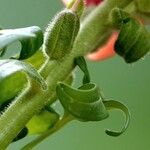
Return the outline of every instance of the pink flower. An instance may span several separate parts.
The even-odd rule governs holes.
[[[90,60],[97,61],[104,60],[108,58],[113,57],[116,53],[114,50],[114,44],[117,39],[118,35],[118,33],[116,32],[114,33],[113,33],[105,45],[97,49],[97,51],[92,53],[87,56]]]
[[[119,34],[115,32],[115,34],[114,32],[104,46],[101,47],[96,50],[96,52],[92,53],[87,56],[90,60],[97,61],[103,60],[111,57],[115,55],[114,46],[115,41],[117,40],[118,35]],[[92,5],[96,5],[100,4],[103,0],[85,0],[86,7],[87,6]],[[71,0],[62,0],[66,6],[66,4]]]
[[[93,4],[93,5],[97,5],[104,0],[85,0],[85,2],[87,6]],[[61,0],[63,1],[65,5],[69,3],[71,1],[69,0]]]
[[[100,2],[104,1],[102,0],[86,0],[86,4],[87,6],[93,4],[93,5],[97,5],[101,3]]]

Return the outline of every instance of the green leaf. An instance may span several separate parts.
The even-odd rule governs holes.
[[[56,16],[53,20],[48,26],[45,33],[44,44],[44,50],[51,59],[61,59],[66,55],[70,53],[72,49],[74,41],[78,33],[79,28],[80,24],[78,16],[75,13],[68,9],[66,9],[57,14]]]
[[[126,117],[124,126],[123,127],[121,130],[122,131],[116,131],[106,130],[106,134],[111,135],[109,136],[114,136],[115,137],[120,135],[125,132],[126,129],[128,128],[130,120],[130,113],[127,107],[121,103],[117,101],[111,100],[107,101],[103,101],[104,104],[107,110],[119,109],[120,110],[124,112]]]
[[[6,50],[5,48],[14,42],[19,40],[21,42],[22,48],[19,56],[18,59],[26,59],[32,56],[41,46],[43,42],[43,34],[40,28],[36,26],[34,26],[30,27],[17,29],[12,29],[0,30],[0,47],[1,55],[3,55],[3,54]]]
[[[46,58],[43,52],[42,53],[42,49],[39,49],[36,53],[29,58],[25,60],[26,63],[30,63],[33,67],[34,65],[34,68],[38,69],[45,63],[46,59]]]
[[[149,53],[150,47],[150,36],[149,32],[145,29],[143,25],[142,25],[136,20],[130,17],[130,15],[118,8],[116,8],[112,10],[112,13],[114,16],[114,19],[117,20],[120,27],[120,32],[117,40],[115,44],[115,50],[118,54],[124,58],[127,63],[131,63],[136,61],[138,60],[147,54],[148,51]],[[117,15],[114,15],[115,13]]]
[[[22,72],[17,72],[15,73],[11,76],[7,77],[7,81],[6,79],[5,82],[1,82],[0,85],[0,102],[5,102],[10,100],[8,99],[12,99],[18,95],[27,83],[28,81],[25,74]],[[41,66],[45,61],[45,56],[44,58],[43,54],[41,50],[38,50],[34,55],[24,61],[27,63],[30,63],[35,69],[39,69]],[[8,86],[5,85],[9,85],[9,89]],[[15,84],[15,89],[14,87]]]
[[[36,134],[40,134],[48,130],[53,127],[58,120],[59,120],[59,116],[56,112],[51,109],[47,110],[43,110],[38,114],[32,117],[32,119],[28,122],[26,126],[27,126],[29,132],[28,133],[29,135]]]
[[[86,62],[83,56],[78,56],[80,57],[75,58],[75,64],[79,66],[79,68],[83,71],[84,75],[83,80],[83,84],[89,83],[90,81],[90,76],[87,66]]]
[[[85,84],[79,88],[77,89],[72,88],[69,86],[65,84],[61,83],[59,83],[56,89],[57,95],[59,99],[66,111],[67,111],[73,116],[77,119],[83,121],[99,121],[104,119],[108,117],[108,113],[107,112],[100,96],[99,88],[94,84],[91,83]]]
[[[10,93],[6,93],[11,95],[11,91],[15,90],[15,85],[11,85],[13,84],[7,82],[10,78],[11,76],[13,79],[13,75],[17,73],[22,71],[26,73],[29,77],[35,80],[41,85],[44,90],[48,87],[47,86],[44,80],[40,74],[30,65],[24,62],[16,60],[12,60],[8,59],[9,60],[0,60],[0,88],[5,88],[9,89]],[[2,103],[2,100],[0,100],[0,103]]]

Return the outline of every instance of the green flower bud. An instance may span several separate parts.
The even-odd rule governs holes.
[[[72,11],[68,9],[64,9],[66,10],[61,11],[48,26],[45,33],[44,46],[44,50],[48,56],[52,59],[60,59],[70,52],[72,48],[73,44],[78,32],[80,24],[79,21],[78,15]]]
[[[114,8],[116,9],[113,9],[111,14],[113,15],[112,20],[115,20],[116,24],[113,25],[121,30],[120,31],[120,32],[117,40],[115,44],[115,49],[116,53],[117,53],[124,58],[127,63],[131,63],[136,61],[143,57],[143,56],[147,54],[147,53],[150,49],[150,44],[149,39],[150,41],[150,35],[148,31],[146,30],[144,26],[139,23],[141,22],[139,22],[133,18],[131,18],[129,14],[118,8]],[[117,24],[118,22],[118,26]]]

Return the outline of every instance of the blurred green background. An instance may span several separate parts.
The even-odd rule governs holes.
[[[142,150],[150,150],[150,82],[150,72],[149,68],[150,64],[150,57],[148,56],[144,59],[132,65],[128,65],[119,57],[117,56],[113,58],[106,61],[93,63],[89,61],[89,68],[92,77],[92,81],[97,83],[101,88],[103,92],[107,98],[112,98],[118,100],[122,102],[128,106],[131,112],[132,116],[131,123],[128,130],[122,136],[115,138],[107,136],[104,131],[106,128],[115,129],[120,129],[123,123],[123,119],[121,113],[117,111],[113,111],[108,119],[100,122],[88,123],[83,123],[76,121],[69,124],[59,132],[48,138],[38,146],[33,149],[36,150]],[[25,0],[27,1],[19,0],[0,0],[0,25],[4,28],[12,28],[25,27],[29,26],[36,25],[40,26],[44,32],[46,25],[57,12],[63,8],[63,6],[60,0]],[[15,143],[9,146],[8,150],[18,150],[25,144],[29,141],[35,137],[31,137]],[[76,75],[77,84],[80,83],[78,79],[82,74],[76,70]]]

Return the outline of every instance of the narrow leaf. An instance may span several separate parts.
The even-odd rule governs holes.
[[[80,57],[75,58],[75,64],[79,66],[79,68],[83,71],[84,75],[83,80],[83,84],[89,83],[90,81],[90,76],[87,66],[86,62],[83,56],[78,56]]]
[[[26,59],[32,56],[41,46],[43,42],[43,34],[40,28],[36,26],[34,26],[30,27],[17,29],[12,29],[0,30],[0,46],[1,56],[5,51],[6,50],[5,48],[11,44],[16,41],[20,41],[22,46],[22,48],[19,56],[18,59]]]
[[[120,110],[124,112],[126,117],[124,126],[123,127],[121,130],[122,131],[116,131],[106,130],[106,134],[111,135],[109,136],[114,136],[115,137],[120,135],[125,132],[126,129],[128,128],[130,120],[130,113],[127,107],[121,103],[117,101],[111,100],[107,101],[103,101],[104,104],[107,110],[119,109]]]

